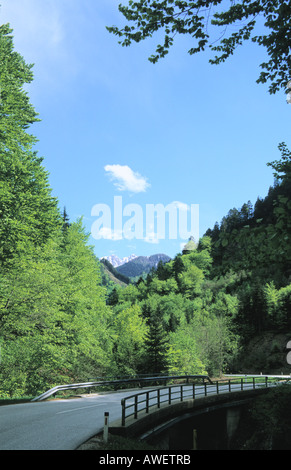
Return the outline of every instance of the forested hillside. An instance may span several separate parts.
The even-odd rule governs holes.
[[[137,278],[144,275],[149,273],[151,270],[156,268],[159,262],[159,261],[166,262],[170,260],[170,257],[164,254],[157,254],[148,257],[144,256],[139,256],[122,265],[117,267],[116,270],[120,273],[131,278]]]
[[[100,266],[103,273],[105,277],[107,276],[113,283],[113,285],[118,284],[125,286],[125,285],[129,284],[130,280],[129,278],[121,273],[118,272],[116,268],[113,267],[111,263],[107,260],[105,259],[101,259],[101,264]],[[106,280],[104,280],[103,285],[107,284]]]
[[[232,209],[220,224],[209,230],[194,249],[187,250],[165,264],[161,263],[147,277],[127,286],[114,286],[103,279],[99,261],[90,246],[81,220],[71,221],[53,196],[42,160],[34,150],[35,138],[29,132],[29,127],[39,119],[23,87],[32,80],[32,67],[14,50],[12,32],[7,24],[0,27],[0,246],[0,398],[34,395],[60,383],[86,380],[91,376],[161,372],[207,373],[213,375],[230,370],[234,372],[241,367],[240,359],[246,343],[258,333],[265,331],[289,332],[291,324],[291,251],[290,247],[291,227],[291,155],[284,144],[280,144],[281,159],[270,164],[276,175],[276,182],[265,199],[259,199],[253,208],[249,202],[240,209]]]
[[[212,239],[213,277],[222,277],[230,273],[241,280],[241,286],[235,290],[239,295],[241,305],[239,320],[242,330],[254,333],[267,329],[286,330],[290,329],[291,323],[291,193],[291,153],[283,142],[278,146],[282,158],[268,164],[272,169],[275,178],[275,182],[264,199],[258,198],[254,206],[249,202],[244,204],[241,209],[231,209],[220,225],[216,224],[214,228],[206,233]]]
[[[274,173],[275,182],[264,199],[258,198],[254,206],[249,201],[239,209],[231,209],[221,222],[208,230],[196,248],[191,239],[183,252],[164,265],[160,264],[156,272],[151,273],[146,280],[140,279],[135,286],[131,286],[124,290],[115,289],[108,301],[118,314],[124,307],[137,306],[149,330],[145,343],[145,352],[138,366],[154,372],[165,370],[192,373],[206,372],[212,375],[227,371],[242,372],[246,366],[249,372],[274,369],[278,372],[288,369],[285,347],[291,325],[291,161],[291,154],[283,143],[278,146],[282,158],[269,164]],[[255,337],[260,345],[259,351],[255,351],[253,357],[246,357],[246,347]],[[282,343],[276,344],[276,334]],[[264,351],[266,344],[269,349]]]

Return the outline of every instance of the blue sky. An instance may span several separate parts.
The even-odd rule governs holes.
[[[0,16],[1,24],[9,22],[14,31],[15,49],[30,63],[34,63],[34,81],[27,88],[31,101],[40,115],[41,121],[30,130],[39,139],[36,149],[49,173],[50,184],[61,208],[65,207],[72,221],[81,216],[87,231],[91,233],[96,216],[92,216],[92,208],[98,204],[106,204],[114,213],[114,197],[122,196],[123,207],[134,203],[145,211],[146,204],[171,204],[174,200],[187,205],[199,204],[199,232],[201,236],[233,208],[239,208],[249,200],[254,204],[258,197],[264,197],[273,181],[272,170],[265,164],[279,158],[278,144],[283,141],[291,148],[290,121],[290,109],[283,91],[273,95],[268,94],[268,85],[258,85],[259,65],[266,57],[263,49],[253,44],[245,44],[224,64],[217,66],[208,64],[209,53],[190,56],[186,52],[192,46],[190,37],[177,38],[177,42],[166,58],[154,65],[146,59],[154,50],[157,38],[125,49],[118,44],[117,38],[107,32],[106,25],[123,25],[123,18],[118,11],[118,0],[1,0]],[[133,239],[95,239],[91,234],[90,241],[98,258],[114,253],[121,257],[132,254],[145,255],[165,253],[172,257],[181,250],[182,239]]]

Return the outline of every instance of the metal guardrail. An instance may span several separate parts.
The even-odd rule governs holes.
[[[206,375],[177,375],[173,376],[165,375],[142,375],[144,376],[129,377],[125,377],[116,379],[106,378],[98,378],[99,380],[80,383],[67,384],[63,385],[56,386],[47,391],[35,398],[31,400],[32,402],[36,401],[40,401],[44,400],[53,395],[61,391],[70,390],[74,390],[83,388],[87,388],[105,386],[116,386],[132,384],[139,384],[139,386],[145,385],[154,382],[166,382],[170,380],[177,380],[186,379],[187,383],[189,383],[189,380],[195,380],[200,379],[204,382],[205,380],[211,383],[211,379]]]
[[[218,394],[222,392],[222,387],[224,388],[223,393],[227,392],[248,390],[263,387],[267,387],[278,384],[278,382],[271,382],[268,380],[269,376],[251,376],[252,382],[246,382],[246,376],[239,381],[235,378],[236,383],[234,384],[230,379],[227,381],[215,381],[210,384],[204,382],[203,386],[198,386],[195,383],[191,384],[173,385],[166,387],[150,390],[129,396],[121,400],[122,414],[121,424],[125,427],[126,419],[132,417],[136,420],[140,412],[149,413],[151,407],[155,407],[158,409],[163,405],[171,405],[175,401],[183,401],[189,399],[194,399],[199,395],[205,397],[210,394]],[[130,413],[126,412],[131,409]],[[280,380],[282,380],[282,376],[280,376]],[[265,381],[261,381],[263,377]]]

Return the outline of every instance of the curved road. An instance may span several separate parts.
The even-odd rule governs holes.
[[[73,450],[90,438],[103,430],[104,422],[104,412],[109,412],[109,423],[121,418],[121,399],[141,391],[124,390],[119,392],[97,395],[89,395],[73,399],[55,400],[43,402],[32,402],[24,404],[0,406],[0,450]],[[206,394],[216,394],[216,386],[208,385]],[[228,392],[228,385],[220,387],[220,392]],[[239,390],[241,385],[233,385],[232,391]],[[203,396],[204,387],[200,386],[196,390],[201,389],[201,396]],[[245,389],[252,388],[252,384],[245,384]]]
[[[103,430],[105,411],[110,413],[109,417],[110,421],[114,421],[121,417],[121,399],[134,391],[124,391],[117,393],[87,396],[80,398],[11,405],[0,407],[0,450],[73,450],[88,439]]]

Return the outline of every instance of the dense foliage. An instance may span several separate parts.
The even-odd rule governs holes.
[[[243,205],[240,210],[234,209],[230,210],[227,216],[223,218],[219,227],[217,223],[212,230],[208,230],[206,234],[211,237],[213,246],[212,252],[213,260],[213,276],[224,276],[232,271],[240,279],[241,287],[235,288],[241,302],[239,321],[244,332],[259,332],[264,329],[287,330],[291,327],[291,300],[290,296],[291,266],[291,154],[284,143],[278,145],[281,153],[281,160],[272,162],[268,164],[273,168],[275,179],[274,186],[270,187],[268,194],[264,199],[258,198],[254,206],[249,202]]]
[[[123,308],[135,305],[139,307],[141,317],[147,328],[144,339],[145,355],[141,357],[137,369],[141,371],[146,367],[147,372],[164,372],[203,373],[207,372],[211,374],[221,371],[237,349],[237,339],[231,327],[232,319],[237,315],[238,309],[237,298],[229,294],[222,288],[217,290],[215,281],[211,281],[209,277],[212,263],[210,238],[206,237],[201,240],[198,249],[188,254],[179,254],[172,260],[165,264],[160,263],[157,269],[152,271],[145,279],[141,278],[137,283],[124,289],[116,288],[109,301],[113,309],[118,312]]]
[[[275,182],[264,199],[258,198],[254,207],[250,202],[243,205],[241,209],[232,209],[220,224],[216,223],[213,229],[209,229],[196,247],[191,238],[182,253],[166,264],[161,264],[145,279],[140,278],[135,286],[130,286],[125,289],[116,288],[109,297],[109,302],[114,310],[120,311],[123,306],[138,305],[149,330],[145,340],[146,353],[139,364],[139,370],[143,370],[146,362],[148,371],[161,371],[216,374],[239,367],[240,350],[254,335],[269,331],[274,333],[289,332],[291,325],[291,223],[291,154],[283,142],[279,147],[282,159],[269,163],[274,172]],[[284,367],[284,363],[280,363],[278,367]]]

